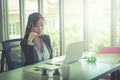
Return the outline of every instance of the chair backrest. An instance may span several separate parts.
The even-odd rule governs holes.
[[[3,41],[2,44],[4,52],[5,57],[6,59],[8,70],[14,69],[19,67],[23,66],[24,62],[24,55],[20,45],[20,43],[22,39],[23,38],[18,38],[20,39],[14,39]]]
[[[98,53],[103,54],[120,54],[120,47],[102,47],[99,51]]]
[[[0,49],[0,74],[2,71],[1,70],[1,66],[2,54],[2,49]],[[0,44],[1,44],[1,43],[0,42]]]

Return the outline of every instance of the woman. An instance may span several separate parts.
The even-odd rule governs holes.
[[[48,59],[51,59],[53,57],[52,54],[52,50],[50,37],[47,35],[43,34],[43,27],[45,20],[39,13],[33,13],[29,15],[27,25],[26,27],[26,31],[23,41],[21,41],[21,46],[24,53],[25,59],[25,65],[27,65],[34,64],[34,63]]]

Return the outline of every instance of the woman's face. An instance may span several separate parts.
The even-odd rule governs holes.
[[[34,32],[36,32],[38,34],[42,34],[43,30],[44,21],[41,17],[36,23],[33,27],[32,25],[31,31]]]

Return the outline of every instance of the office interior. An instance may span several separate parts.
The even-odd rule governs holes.
[[[34,12],[39,12],[44,17],[46,22],[44,28],[44,33],[50,35],[52,45],[53,49],[53,56],[56,57],[60,56],[65,54],[69,44],[73,42],[82,41],[86,41],[86,45],[85,50],[87,52],[93,52],[97,53],[100,49],[101,47],[105,46],[116,47],[120,47],[120,0],[0,0],[0,42],[11,39],[22,38],[24,37],[24,35],[26,27],[28,15]],[[0,43],[0,49],[2,49],[2,45]],[[0,54],[2,53],[1,51]]]

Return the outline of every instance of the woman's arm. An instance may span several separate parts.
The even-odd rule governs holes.
[[[25,39],[23,41],[22,40],[20,44],[22,49],[24,53],[25,61],[25,65],[28,65],[36,63],[38,59],[36,54],[35,51],[34,45],[29,45]]]

